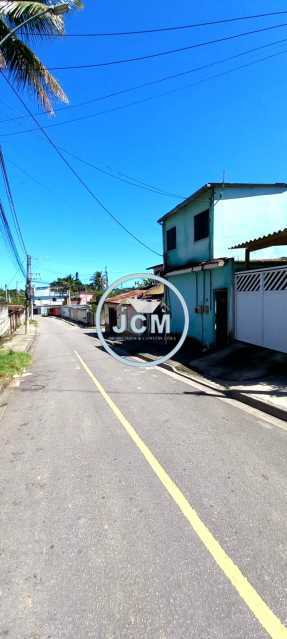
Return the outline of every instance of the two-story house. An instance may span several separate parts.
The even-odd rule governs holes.
[[[35,287],[33,291],[33,300],[34,314],[38,314],[47,315],[49,307],[57,306],[61,306],[64,302],[67,297],[67,292],[62,292],[51,289],[49,286],[42,286],[38,287]]]
[[[230,250],[231,246],[237,245],[251,238],[266,235],[287,226],[287,183],[266,184],[246,183],[208,183],[202,187],[158,220],[163,232],[164,274],[182,293],[188,305],[190,317],[189,335],[195,338],[208,347],[227,343],[233,331],[233,284],[235,271],[246,267],[244,260],[244,251]],[[286,250],[280,247],[272,247],[256,255],[256,259],[248,266],[254,268],[283,263],[279,260]],[[170,305],[173,332],[181,331],[183,323],[182,311],[175,298],[171,298]]]

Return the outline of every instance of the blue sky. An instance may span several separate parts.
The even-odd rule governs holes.
[[[286,107],[287,87],[286,80],[287,42],[215,67],[89,105],[61,111],[52,118],[46,115],[39,116],[43,125],[63,123],[72,118],[91,115],[149,97],[155,99],[83,120],[48,129],[49,134],[57,144],[102,169],[118,174],[126,174],[179,196],[164,196],[125,184],[69,158],[82,177],[107,206],[130,230],[155,251],[161,252],[161,228],[155,221],[180,200],[207,181],[220,181],[225,171],[225,181],[286,181]],[[28,119],[0,123],[0,140],[4,153],[23,234],[29,251],[33,257],[33,271],[39,273],[43,282],[76,270],[86,282],[91,273],[107,266],[110,282],[125,273],[140,271],[160,261],[160,257],[139,245],[118,226],[80,186],[39,132],[17,135],[10,134],[35,127]],[[283,1],[251,0],[213,2],[205,0],[197,6],[188,0],[147,1],[143,3],[96,0],[86,0],[85,9],[67,17],[66,33],[117,31],[176,25],[285,9]],[[63,70],[54,72],[68,94],[72,105],[171,74],[177,73],[287,37],[287,26],[270,31],[242,37],[235,40],[149,60],[86,70]],[[124,37],[47,39],[35,42],[34,47],[48,67],[94,63],[138,56],[180,47],[258,28],[287,22],[287,15],[174,32]],[[23,107],[1,79],[0,120],[23,114]],[[11,287],[22,280],[1,238],[1,286],[6,282]],[[215,78],[209,77],[280,51],[284,53],[261,63]],[[26,90],[22,95],[35,113],[40,109]],[[159,94],[173,89],[179,90],[166,96]]]

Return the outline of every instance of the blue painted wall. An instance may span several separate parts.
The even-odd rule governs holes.
[[[188,334],[202,343],[202,345],[210,347],[215,343],[216,334],[215,321],[215,293],[216,289],[226,288],[228,291],[228,323],[229,333],[232,334],[233,316],[233,262],[229,261],[224,267],[195,272],[179,273],[176,275],[165,275],[178,289],[184,297],[188,307],[190,318]],[[175,296],[171,294],[168,300],[171,311],[171,327],[173,332],[181,332],[183,328],[183,313],[180,304]],[[195,308],[200,305],[209,307],[209,312],[200,314],[195,312]]]
[[[163,246],[166,257],[166,264],[167,268],[184,266],[192,261],[197,262],[221,257],[244,259],[244,250],[230,250],[231,246],[278,230],[287,226],[287,189],[277,185],[272,186],[236,187],[223,187],[211,188],[206,192],[200,195],[163,221]],[[210,237],[194,242],[194,216],[209,208],[210,222]],[[274,258],[286,255],[286,247],[273,247],[251,254],[251,259],[255,260],[261,257]],[[176,226],[177,240],[176,248],[167,252],[166,241],[166,234],[168,230]]]
[[[189,335],[200,341],[203,345],[210,346],[214,344],[216,335],[215,298],[216,289],[224,288],[228,289],[228,324],[230,336],[232,335],[233,323],[233,281],[234,263],[232,258],[243,258],[243,251],[230,251],[229,247],[249,239],[278,230],[286,226],[287,214],[287,191],[285,186],[275,185],[246,186],[238,185],[230,187],[220,185],[220,187],[210,188],[163,221],[163,243],[165,258],[165,267],[170,271],[187,266],[193,262],[198,263],[216,258],[230,258],[225,267],[195,272],[181,272],[172,275],[164,274],[179,290],[186,300],[190,315]],[[194,242],[194,216],[209,208],[210,231],[209,238]],[[170,303],[172,315],[172,330],[179,333],[183,327],[183,313],[177,299],[171,294]],[[167,230],[176,226],[176,248],[167,252],[166,241]],[[265,257],[274,257],[286,254],[284,247],[274,247],[264,252]],[[208,312],[196,313],[195,308],[199,306],[208,306]],[[252,254],[253,259],[260,257],[262,252]]]
[[[163,240],[164,252],[167,257],[167,267],[186,265],[191,259],[197,262],[210,259],[213,251],[212,232],[213,228],[213,208],[211,205],[211,191],[197,198],[196,200],[179,211],[166,220],[163,224]],[[194,216],[209,208],[210,210],[210,237],[194,242]],[[167,231],[175,226],[177,235],[176,248],[167,252],[166,241],[166,235]]]

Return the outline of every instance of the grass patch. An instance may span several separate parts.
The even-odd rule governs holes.
[[[34,319],[30,319],[29,322],[31,325],[37,325],[38,323],[38,321]]]
[[[31,360],[31,355],[25,352],[17,352],[10,350],[0,349],[0,378],[7,377],[11,377],[16,374],[19,373],[30,364]]]

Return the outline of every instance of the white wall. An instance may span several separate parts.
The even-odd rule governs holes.
[[[233,257],[238,260],[244,258],[244,250],[229,250],[229,247],[279,230],[287,226],[287,190],[276,187],[251,187],[249,188],[226,188],[216,189],[214,211],[214,257]],[[251,253],[251,259],[287,256],[287,247],[282,246]]]
[[[6,305],[0,305],[0,336],[4,336],[10,332],[10,321],[8,311],[8,306]]]

